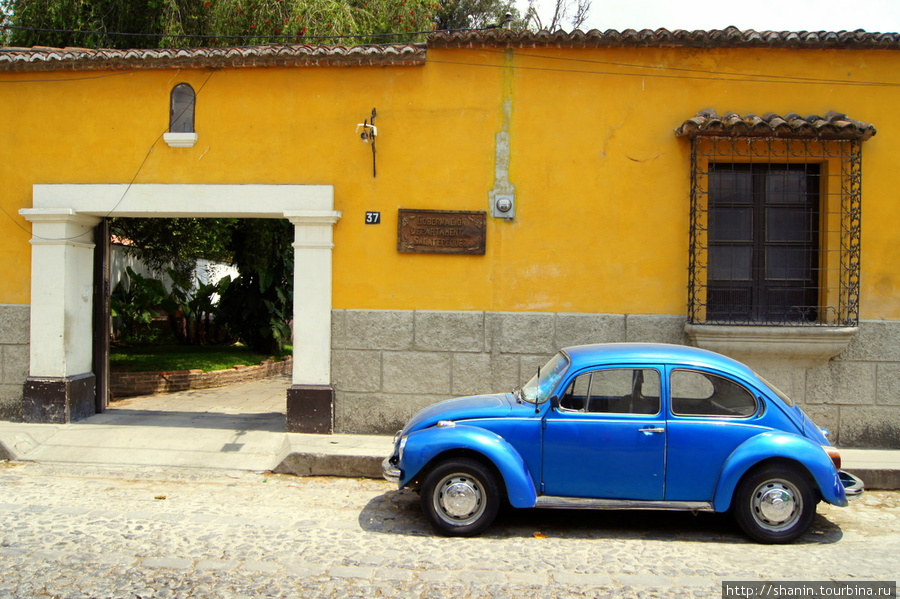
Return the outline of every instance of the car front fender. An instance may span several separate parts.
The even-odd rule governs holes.
[[[823,451],[822,446],[799,435],[775,432],[768,432],[750,438],[735,449],[724,464],[717,484],[714,499],[714,507],[717,512],[723,512],[729,509],[735,489],[746,472],[759,463],[772,458],[794,461],[802,465],[813,478],[823,499],[827,502],[839,506],[846,506],[848,501],[837,471],[829,456]]]
[[[448,427],[433,427],[413,432],[408,436],[399,466],[401,473],[399,484],[401,488],[415,479],[429,463],[442,454],[456,452],[462,450],[479,454],[491,463],[501,475],[510,504],[518,509],[532,507],[536,504],[537,495],[533,480],[523,459],[516,449],[500,436],[490,431],[478,427],[466,425],[457,425]]]

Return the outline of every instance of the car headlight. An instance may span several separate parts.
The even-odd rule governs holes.
[[[403,436],[400,440],[398,446],[398,460],[402,461],[404,453],[405,448],[408,440],[408,436]]]

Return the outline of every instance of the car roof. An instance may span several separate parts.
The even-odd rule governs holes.
[[[709,368],[746,377],[757,378],[749,367],[731,358],[711,351],[689,346],[658,343],[608,343],[567,347],[562,350],[570,358],[573,369],[577,370],[599,364],[626,364],[635,363],[658,364],[671,364]]]

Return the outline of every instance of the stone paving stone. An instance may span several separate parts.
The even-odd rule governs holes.
[[[91,508],[77,507],[62,506],[60,507],[54,508],[54,512],[61,514],[76,515],[80,515],[85,514],[91,512]]]
[[[239,568],[246,571],[271,573],[280,571],[282,567],[278,563],[259,561],[248,561],[250,562],[245,562],[239,565]]]
[[[157,569],[186,569],[191,568],[193,564],[192,560],[188,559],[161,557],[159,558],[146,558],[142,560],[141,564],[145,567]]]
[[[609,586],[614,584],[612,579],[609,575],[603,574],[588,574],[564,572],[553,572],[552,577],[555,582],[568,585],[583,586]]]
[[[432,583],[437,582],[447,582],[454,578],[453,573],[448,571],[430,570],[418,571],[418,580],[422,582],[428,582]]]
[[[370,579],[374,576],[374,568],[368,568],[349,566],[344,566],[329,569],[329,573],[332,577],[341,578],[347,578]]]
[[[516,585],[535,585],[546,586],[549,582],[549,575],[545,574],[513,572],[507,573],[507,578],[510,583]]]
[[[196,570],[225,570],[227,571],[234,570],[237,566],[239,562],[235,560],[222,560],[204,559],[197,562],[195,566]]]
[[[658,587],[662,588],[670,586],[670,581],[667,577],[650,574],[637,574],[633,575],[620,575],[616,576],[617,581],[624,586],[643,586]]]
[[[423,517],[415,492],[398,492],[388,482],[362,479],[296,478],[285,476],[151,468],[127,469],[29,463],[0,468],[0,495],[8,509],[0,511],[0,597],[57,597],[67,599],[253,597],[329,599],[384,597],[448,599],[610,597],[630,599],[690,597],[719,599],[722,580],[892,578],[900,568],[900,493],[871,492],[845,509],[821,505],[811,532],[794,545],[776,548],[750,543],[727,518],[684,518],[676,514],[644,513],[638,518],[560,512],[514,511],[479,538],[457,539],[434,536]],[[184,516],[160,520],[130,517],[136,513]],[[48,508],[37,516],[27,509],[33,505]],[[170,497],[162,504],[151,499],[159,493]],[[538,529],[545,538],[533,538]]]
[[[413,571],[399,568],[381,568],[375,571],[374,577],[376,580],[393,581],[410,581],[414,578]]]
[[[306,578],[320,577],[325,575],[327,571],[327,567],[318,564],[296,563],[287,563],[285,566],[286,573],[291,576],[298,576]]]

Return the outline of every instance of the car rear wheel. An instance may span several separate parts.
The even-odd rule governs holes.
[[[489,469],[478,461],[467,459],[456,459],[443,462],[434,468],[425,478],[421,488],[421,501],[423,510],[434,529],[441,534],[452,536],[471,536],[479,534],[493,522],[498,512],[500,496],[495,476]]]
[[[816,496],[806,478],[793,468],[781,465],[771,465],[751,472],[742,479],[737,487],[732,505],[732,510],[737,523],[748,536],[761,543],[789,543],[805,533],[811,525],[816,511]]]

